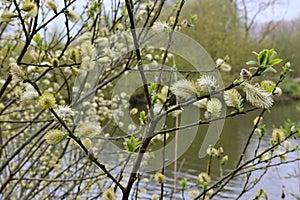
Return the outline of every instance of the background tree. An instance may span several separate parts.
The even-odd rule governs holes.
[[[300,28],[300,20],[298,19],[293,19],[295,20],[285,21],[279,21],[276,27],[269,35],[266,40],[266,44],[270,46],[274,45],[278,46],[278,52],[280,52],[283,57],[290,60],[291,62],[296,63],[300,63],[299,56],[297,56],[297,52],[299,51],[299,40],[300,36],[299,32]],[[298,65],[297,67],[296,65],[294,71],[291,75],[293,77],[299,77],[300,74]]]
[[[184,28],[182,31],[201,43],[211,55],[213,59],[222,58],[229,54],[230,58],[229,62],[233,67],[233,71],[237,72],[242,68],[241,63],[245,63],[249,58],[248,51],[256,51],[261,48],[256,42],[255,39],[251,38],[245,37],[246,31],[244,27],[239,8],[236,2],[229,1],[220,1],[216,0],[210,1],[203,0],[201,1],[189,1],[183,11],[183,16],[188,19],[191,18],[195,18],[194,27]]]

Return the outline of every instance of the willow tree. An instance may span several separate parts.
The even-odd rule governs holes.
[[[215,198],[236,177],[244,177],[243,189],[238,196],[242,196],[257,184],[257,178],[251,176],[254,171],[263,169],[260,178],[272,167],[297,160],[285,160],[285,155],[297,150],[288,140],[299,132],[298,124],[290,124],[284,128],[273,128],[267,131],[261,118],[274,104],[273,96],[280,93],[279,84],[291,69],[290,63],[283,63],[274,49],[265,49],[253,55],[253,60],[248,62],[246,67],[232,77],[231,84],[223,85],[220,71],[230,71],[230,66],[221,58],[215,62],[198,42],[178,31],[193,24],[193,20],[180,18],[185,4],[184,0],[178,1],[170,17],[164,21],[157,21],[165,6],[165,1],[76,1],[31,0],[15,1],[2,1],[0,43],[1,48],[0,113],[0,199],[81,199],[114,199],[118,196],[123,199],[137,199],[144,195],[149,198],[149,194],[141,189],[141,185],[150,189],[155,185],[160,187],[156,194],[151,195],[153,199],[175,196],[182,197],[187,193],[194,199]],[[226,118],[250,113],[259,109],[259,114],[244,146],[234,169],[219,177],[212,177],[210,171],[211,161],[206,171],[199,171],[199,176],[190,180],[183,179],[178,186],[177,167],[176,160],[191,144],[198,130],[198,126],[209,125],[208,133],[200,145],[199,157],[207,156],[211,159],[216,159],[222,167],[229,159],[221,147],[215,146]],[[230,30],[238,27],[237,16],[230,18],[221,18],[211,23],[211,18],[206,18],[205,26],[211,25],[212,29],[223,27],[229,39],[217,33],[211,43],[207,40],[207,47],[218,45],[219,49],[212,54],[215,56],[227,54],[227,44],[233,39]],[[276,81],[263,81],[257,77],[274,71],[282,70]],[[178,69],[175,53],[187,60],[189,64],[185,69]],[[259,142],[249,158],[245,156],[254,137],[258,137]],[[132,97],[137,90],[142,90],[143,104],[139,105]],[[166,177],[166,166],[174,163],[174,177]],[[264,145],[262,141],[268,131],[272,135],[270,143]],[[221,11],[226,11],[230,4],[220,0]],[[218,16],[209,0],[207,10]],[[197,35],[209,35],[208,29],[204,28]],[[262,189],[256,197],[267,196]],[[174,183],[172,191],[165,185]]]

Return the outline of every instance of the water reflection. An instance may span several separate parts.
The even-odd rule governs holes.
[[[229,162],[223,167],[224,173],[231,171],[235,166],[244,145],[253,126],[253,119],[258,115],[259,111],[256,111],[250,114],[237,116],[237,117],[227,119],[217,146],[222,146],[224,150],[225,154],[229,155]],[[284,199],[291,199],[290,193],[299,194],[300,190],[299,186],[300,183],[297,177],[287,179],[286,176],[299,170],[300,164],[298,163],[292,163],[272,168],[271,168],[260,183],[251,191],[240,199],[253,199],[253,197],[261,187],[269,194],[269,199],[281,199],[283,189],[287,197]],[[177,171],[178,182],[184,178],[195,183],[199,173],[206,170],[208,158],[198,159],[199,146],[203,140],[204,134],[208,126],[202,126],[199,130],[197,135],[193,143],[187,151],[180,158],[177,165],[178,173]],[[300,121],[300,116],[295,107],[299,102],[290,102],[288,103],[279,103],[273,108],[271,113],[266,113],[264,116],[264,121],[268,128],[268,136],[264,138],[265,147],[267,147],[269,143],[271,134],[270,132],[272,127],[283,125],[283,122],[289,118],[294,121]],[[235,199],[241,190],[245,179],[241,176],[231,181],[220,195],[216,196],[215,199]],[[174,187],[173,179],[174,175],[174,166],[170,165],[167,169],[167,177],[171,177],[167,181],[166,186],[168,195],[171,195]],[[215,159],[211,168],[212,178],[214,181],[220,177],[219,162]],[[253,139],[246,154],[246,158],[252,157],[257,144],[257,138]],[[151,191],[148,191],[147,197],[149,197],[154,193],[158,194],[160,190],[160,186],[154,182],[151,185]],[[295,152],[289,155],[288,159],[298,158],[300,154]],[[253,178],[257,177],[259,172],[251,174]],[[181,194],[176,195],[178,199],[182,198]],[[296,143],[300,145],[300,141],[292,141]],[[186,199],[190,199],[189,198],[186,192],[185,195]]]

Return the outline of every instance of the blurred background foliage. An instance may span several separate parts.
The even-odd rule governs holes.
[[[256,7],[250,8],[249,5],[250,0],[189,0],[184,7],[181,17],[182,20],[186,18],[188,22],[194,24],[182,28],[181,31],[197,41],[206,49],[213,59],[222,58],[229,56],[230,60],[228,62],[232,67],[232,73],[224,73],[223,77],[225,84],[232,79],[232,74],[237,74],[244,67],[246,62],[255,58],[249,52],[257,52],[265,48],[274,48],[283,59],[291,62],[293,66],[293,72],[290,76],[291,81],[285,81],[281,86],[287,93],[290,97],[299,98],[300,90],[300,66],[300,58],[299,54],[300,50],[300,18],[287,21],[283,20],[264,22],[257,21],[257,16],[250,16],[248,10],[255,10],[259,14],[263,14],[265,8],[274,6],[281,1],[273,0],[257,2]],[[171,5],[163,17],[167,18],[172,10]],[[179,61],[176,65],[185,65],[187,64]],[[244,1],[245,5],[241,6]]]
[[[300,17],[290,20],[280,20],[276,21],[260,22],[257,17],[249,14],[250,10],[263,15],[266,9],[282,2],[281,0],[259,0],[255,1],[249,0],[188,0],[184,6],[180,18],[180,24],[186,23],[189,25],[181,27],[181,32],[189,36],[197,41],[206,49],[213,59],[229,57],[228,63],[232,66],[232,72],[222,73],[224,82],[226,85],[233,79],[232,74],[238,75],[241,69],[245,67],[247,61],[256,57],[248,52],[258,52],[263,49],[267,49],[274,48],[283,60],[290,61],[294,70],[290,75],[290,80],[284,82],[281,86],[283,90],[290,97],[299,99],[300,93],[300,58],[299,54],[300,50]],[[176,0],[169,0],[164,8],[163,14],[159,17],[161,21],[171,21],[169,17],[174,11]],[[23,44],[19,43],[15,43],[7,42],[7,45],[1,50],[4,56],[9,49],[14,49],[14,54],[18,54]],[[179,58],[176,63],[179,68],[189,69],[188,63],[184,61],[184,58]],[[2,63],[3,69],[0,77],[5,78],[8,72],[8,63]],[[28,55],[26,55],[23,60],[28,61]],[[55,39],[51,43],[58,43],[61,41],[54,41]],[[13,48],[16,44],[17,48]]]

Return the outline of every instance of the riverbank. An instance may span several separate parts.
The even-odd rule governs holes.
[[[300,97],[295,97],[287,95],[284,95],[280,96],[279,97],[277,96],[273,98],[275,102],[289,102],[296,101],[300,101]]]
[[[280,84],[279,87],[282,89],[283,93],[281,96],[277,97],[274,98],[277,100],[283,101],[300,100],[300,77],[297,78],[291,78],[287,79]]]

